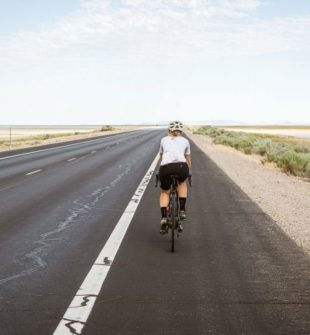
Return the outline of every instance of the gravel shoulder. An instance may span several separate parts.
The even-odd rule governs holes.
[[[261,164],[261,157],[252,155],[246,155],[232,148],[221,145],[217,145],[213,144],[212,139],[204,135],[194,134],[188,131],[186,135],[198,145],[253,201],[259,205],[261,209],[271,217],[291,239],[292,239],[310,256],[310,182],[291,176],[285,174],[271,164],[265,165]]]

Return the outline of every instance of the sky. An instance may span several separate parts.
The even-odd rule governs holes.
[[[180,120],[186,123],[226,120],[251,124],[310,123],[310,0],[43,0],[0,0],[0,125],[44,125],[155,123],[172,120]]]

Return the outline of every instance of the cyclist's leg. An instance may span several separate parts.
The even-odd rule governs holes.
[[[187,192],[187,186],[186,182],[180,182],[178,188],[179,195],[180,213],[180,218],[181,220],[185,220],[186,218],[186,208]]]
[[[167,208],[169,204],[169,198],[171,182],[170,177],[170,171],[169,166],[161,166],[159,172],[159,177],[161,190],[159,202],[160,202],[161,218],[161,222],[160,220],[161,227],[160,231],[161,233],[165,233],[167,229],[166,230],[167,224]]]
[[[167,190],[161,189],[160,198],[160,207],[161,209],[162,217],[166,217],[167,216],[167,212],[166,211],[169,204],[169,196],[170,190]]]
[[[162,213],[162,217],[166,217],[166,213],[162,212],[168,207],[169,203],[169,196],[171,184],[170,174],[171,167],[169,163],[168,165],[162,166],[160,167],[159,172],[159,177],[161,190],[160,197],[159,202],[160,200],[160,206]]]
[[[187,164],[181,164],[179,170],[179,182],[178,191],[179,195],[180,211],[180,216],[181,220],[185,220],[186,218],[186,208],[185,208],[187,197],[187,185],[186,180],[188,176],[189,169]]]
[[[179,182],[178,189],[179,198],[187,198],[187,186],[186,181],[182,182]]]
[[[160,233],[162,234],[166,234],[168,231],[168,217],[167,219],[168,210],[167,208],[169,204],[169,189],[168,191],[161,189],[160,200],[161,219],[160,222]]]

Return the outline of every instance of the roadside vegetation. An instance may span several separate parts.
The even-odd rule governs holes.
[[[273,162],[284,171],[292,174],[298,176],[310,178],[310,141],[296,139],[289,137],[278,136],[263,134],[247,133],[243,132],[229,131],[209,126],[202,126],[194,132],[212,137],[215,144],[223,144],[234,148],[247,154],[256,154],[263,157],[262,162]]]
[[[109,125],[105,125],[101,127],[101,131],[109,131],[113,130],[113,127]]]
[[[53,133],[49,133],[37,135],[30,135],[20,136],[15,138],[13,137],[11,143],[7,136],[3,139],[0,138],[0,147],[10,148],[19,148],[17,147],[36,145],[43,144],[49,140],[53,139],[62,138],[73,137],[79,135],[85,135],[85,136],[96,133],[100,135],[99,133],[102,132],[114,130],[113,126],[107,125],[103,125],[98,130],[86,131],[78,131]]]
[[[235,129],[241,129],[239,130],[248,129],[255,129],[253,130],[260,129],[268,129],[275,130],[273,129],[280,130],[310,130],[310,126],[306,125],[239,125],[229,126],[230,125],[224,127],[228,129],[230,128]]]

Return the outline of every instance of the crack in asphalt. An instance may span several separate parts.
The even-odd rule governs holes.
[[[53,230],[40,235],[40,240],[33,242],[39,246],[32,250],[19,260],[14,260],[22,266],[27,262],[27,259],[32,261],[34,264],[33,266],[16,274],[0,279],[0,285],[6,284],[8,282],[22,277],[29,276],[40,269],[45,268],[47,265],[42,256],[46,256],[47,250],[50,246],[52,241],[60,240],[62,238],[51,238],[51,236],[56,236],[64,230],[66,229],[81,216],[91,211],[99,201],[123,179],[123,177],[129,174],[136,162],[135,159],[121,167],[126,169],[116,177],[108,186],[97,189],[90,194],[83,198],[74,199],[73,203],[76,207],[69,209],[70,215],[60,222],[57,227]],[[87,201],[86,199],[92,199]]]
[[[78,335],[81,333],[77,332],[77,330],[72,326],[75,324],[80,324],[84,326],[87,324],[84,322],[73,320],[68,319],[64,319],[62,320],[67,321],[69,322],[64,325],[69,329],[69,330],[71,334],[75,334]]]
[[[103,261],[104,263],[104,265],[111,266],[112,265],[112,261],[107,258],[109,257],[105,257]]]
[[[279,301],[273,300],[251,301],[212,301],[214,300],[205,301],[204,299],[182,300],[175,300],[173,301],[165,299],[157,298],[131,298],[116,296],[116,297],[97,299],[102,303],[113,303],[117,304],[126,303],[130,304],[134,303],[145,304],[160,304],[165,303],[171,305],[189,305],[193,304],[197,305],[198,304],[214,306],[221,306],[232,305],[230,306],[239,305],[264,305],[268,306],[268,305],[272,306],[283,305],[291,306],[298,305],[303,305],[307,306],[310,305],[310,301]]]
[[[96,299],[97,295],[92,294],[88,294],[90,295],[83,296],[83,303],[79,306],[82,307],[86,307],[89,302],[90,302],[89,298],[91,297],[95,297]]]

